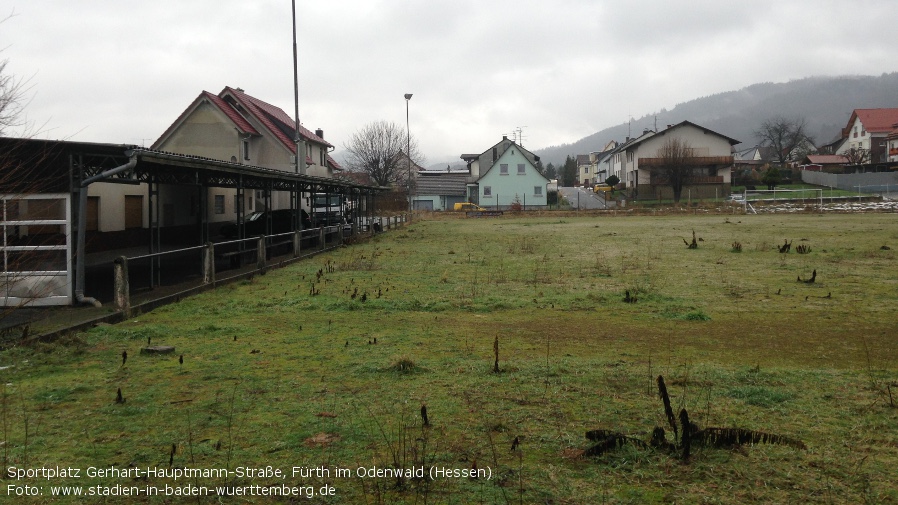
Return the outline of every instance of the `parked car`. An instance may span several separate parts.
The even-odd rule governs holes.
[[[737,204],[741,204],[745,202],[745,198],[743,194],[731,194],[726,198],[726,202],[729,203]]]
[[[473,203],[469,202],[460,202],[454,204],[453,211],[462,211],[466,212],[471,211],[485,211],[487,210]]]
[[[244,237],[250,237],[266,234],[266,223],[269,211],[253,212],[246,216],[244,222]],[[293,230],[293,211],[290,209],[271,210],[271,234],[287,233]],[[229,239],[238,238],[238,222],[232,222],[224,225],[220,228],[220,234]],[[312,227],[312,223],[308,213],[304,210],[300,209],[302,225],[304,229]]]

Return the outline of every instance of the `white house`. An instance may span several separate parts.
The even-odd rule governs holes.
[[[890,160],[887,137],[894,131],[898,122],[898,108],[882,108],[878,109],[855,109],[850,117],[846,126],[842,131],[842,142],[834,154],[843,155],[849,153],[852,149],[866,151],[869,155],[868,159],[870,164],[884,163]]]
[[[589,155],[576,155],[577,173],[577,181],[578,185],[589,186],[595,182],[594,174]]]
[[[661,152],[662,147],[671,139],[678,139],[688,145],[692,153],[689,162],[693,171],[689,184],[683,188],[684,194],[696,198],[714,198],[729,194],[731,185],[731,169],[733,165],[732,147],[741,142],[688,121],[684,121],[657,132],[645,130],[643,134],[620,145],[610,153],[610,173],[618,176],[625,185],[632,199],[668,199],[672,197],[672,190],[661,169],[664,163]]]

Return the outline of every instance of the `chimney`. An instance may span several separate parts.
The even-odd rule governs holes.
[[[643,131],[643,135],[645,135],[651,132],[651,130],[647,128],[646,127]]]
[[[322,129],[316,129],[315,131],[315,135],[322,139],[324,139],[324,133]]]
[[[503,135],[502,139],[503,141],[507,141],[508,140],[507,135]]]

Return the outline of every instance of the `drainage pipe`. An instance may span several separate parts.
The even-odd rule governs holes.
[[[79,192],[78,233],[76,247],[76,256],[78,260],[76,266],[76,274],[75,297],[79,303],[88,303],[98,307],[102,306],[101,302],[93,298],[84,295],[85,274],[86,224],[87,196],[87,188],[92,183],[134,168],[137,163],[137,157],[133,150],[129,150],[124,153],[130,158],[127,163],[106,171],[84,180],[80,183]]]

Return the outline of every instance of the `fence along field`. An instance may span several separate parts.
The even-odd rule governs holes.
[[[785,503],[800,499],[818,503],[886,503],[898,500],[894,471],[898,458],[895,320],[898,274],[894,268],[898,233],[893,214],[622,217],[560,217],[550,216],[477,220],[435,218],[275,271],[49,345],[5,350],[0,357],[3,468],[41,466],[171,468],[280,468],[290,477],[259,476],[195,477],[191,486],[333,487],[333,496],[314,495],[315,501],[333,503],[660,503],[668,502]],[[160,357],[140,354],[147,345],[173,345],[177,351]],[[73,485],[128,483],[96,478],[62,482]],[[293,467],[331,469],[330,474],[292,474]],[[435,478],[417,476],[417,468],[442,468]],[[174,485],[164,478],[148,478],[141,485]]]

